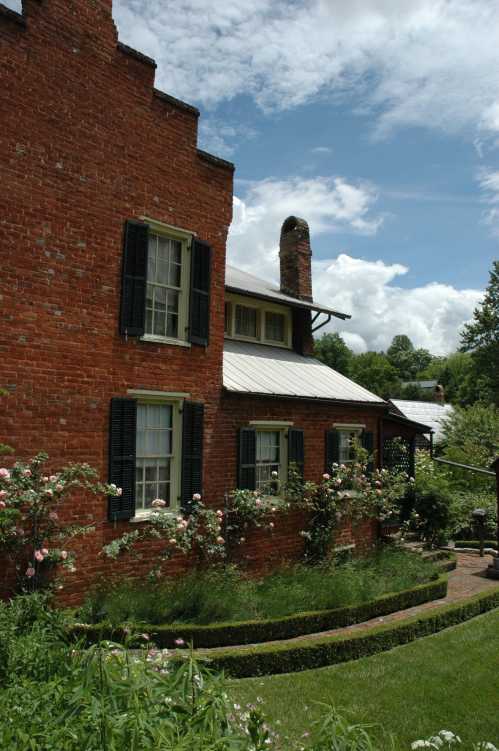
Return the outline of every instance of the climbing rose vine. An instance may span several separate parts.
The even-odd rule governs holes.
[[[51,583],[53,579],[51,575],[58,565],[71,571],[75,571],[75,555],[71,548],[73,538],[93,530],[92,526],[71,525],[64,521],[60,508],[67,496],[79,488],[97,494],[120,495],[121,489],[98,482],[96,471],[87,464],[71,464],[53,474],[44,469],[49,456],[41,452],[27,463],[17,462],[10,468],[0,467],[0,548],[3,558],[9,560],[16,574],[18,589],[26,591],[34,591]]]

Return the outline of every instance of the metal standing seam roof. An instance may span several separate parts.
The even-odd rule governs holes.
[[[287,349],[257,344],[226,340],[224,344],[223,373],[224,388],[229,392],[249,394],[354,402],[386,406],[386,401],[312,357],[305,357]]]
[[[434,440],[437,442],[443,438],[442,421],[450,416],[453,411],[452,405],[448,404],[443,405],[435,402],[417,401],[408,400],[390,399],[391,403],[406,417],[411,420],[431,427],[434,432]]]
[[[231,292],[244,294],[268,300],[273,302],[286,304],[293,307],[304,308],[333,316],[344,320],[352,317],[348,314],[342,313],[318,303],[304,301],[282,293],[279,288],[268,281],[261,279],[230,265],[227,265],[225,284],[227,290]]]

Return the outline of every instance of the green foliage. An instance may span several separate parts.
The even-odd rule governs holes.
[[[385,354],[371,351],[356,356],[352,364],[351,376],[353,380],[376,394],[385,398],[389,398],[392,393],[400,387],[400,378],[397,370],[390,362]]]
[[[462,409],[456,408],[444,422],[444,440],[445,444],[444,457],[449,460],[474,466],[479,468],[488,469],[495,458],[499,453],[499,409],[478,404]],[[453,486],[463,490],[476,490],[494,492],[495,479],[458,468],[450,468]]]
[[[301,533],[305,541],[305,561],[315,564],[329,558],[334,540],[334,530],[347,520],[357,523],[363,519],[376,518],[383,521],[393,516],[396,510],[398,498],[404,493],[407,476],[397,471],[379,470],[370,471],[373,459],[355,442],[352,446],[353,460],[346,465],[334,463],[330,469],[331,474],[325,473],[320,484],[309,482],[303,484],[303,497],[301,502],[307,513],[307,527]]]
[[[337,566],[319,567],[300,566],[282,570],[260,580],[248,581],[233,571],[207,574],[181,580],[169,580],[153,587],[149,584],[141,587],[130,582],[93,592],[78,615],[78,619],[91,623],[107,620],[96,628],[76,627],[72,634],[81,634],[91,641],[104,637],[116,638],[118,626],[127,620],[146,621],[155,641],[162,646],[172,646],[177,636],[198,646],[251,643],[311,633],[352,624],[442,595],[445,581],[435,579],[437,570],[432,563],[406,551],[388,549],[368,558]],[[203,623],[209,619],[215,622],[208,626],[186,626],[185,623]],[[175,625],[157,627],[153,624],[170,622],[175,619],[182,621]],[[169,597],[169,590],[176,594],[176,599]],[[249,617],[253,620],[240,620]]]
[[[315,340],[314,349],[315,356],[321,361],[338,372],[348,377],[351,373],[353,354],[342,338],[338,333],[324,333],[319,339]]]
[[[494,261],[490,275],[490,280],[486,290],[484,299],[480,306],[475,309],[472,323],[465,325],[461,341],[463,351],[471,351],[477,371],[484,379],[489,390],[490,399],[499,407],[499,261]]]
[[[11,561],[17,577],[19,591],[35,591],[52,583],[54,569],[59,565],[74,571],[74,555],[67,547],[75,537],[93,531],[93,526],[81,527],[61,522],[57,511],[67,495],[77,490],[106,495],[116,492],[116,487],[98,483],[97,474],[88,464],[71,464],[54,474],[45,474],[48,456],[41,452],[27,463],[17,462],[9,469],[5,467],[0,468],[0,546],[5,557]]]
[[[496,588],[457,603],[425,612],[405,620],[375,627],[365,631],[357,631],[344,635],[302,639],[292,645],[284,643],[259,645],[241,650],[214,650],[210,654],[212,668],[224,671],[228,675],[240,678],[244,677],[270,675],[312,669],[354,660],[388,650],[394,647],[437,632],[499,607],[499,588]]]
[[[432,356],[426,349],[415,349],[410,339],[405,335],[395,335],[387,352],[387,357],[390,363],[396,370],[400,378],[404,380],[412,380],[432,362]]]

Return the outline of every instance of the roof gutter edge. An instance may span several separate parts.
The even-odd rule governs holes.
[[[310,401],[316,403],[323,403],[342,406],[352,406],[373,407],[377,409],[383,409],[386,411],[389,405],[384,401],[374,402],[355,400],[337,399],[322,397],[275,394],[271,394],[260,392],[250,392],[233,390],[223,385],[223,392],[228,395],[243,397],[250,397],[272,399],[281,399],[295,401]]]

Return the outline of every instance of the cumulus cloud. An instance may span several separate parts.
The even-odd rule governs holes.
[[[231,260],[235,265],[254,273],[256,268],[260,276],[274,278],[277,272],[278,237],[281,224],[287,216],[298,213],[304,216],[315,234],[345,230],[370,236],[377,232],[384,218],[371,212],[377,197],[376,188],[368,182],[353,184],[341,177],[319,177],[307,179],[295,177],[286,180],[269,179],[249,184],[244,199],[234,197],[234,216],[229,236],[229,252]]]
[[[433,283],[407,289],[397,285],[397,279],[409,272],[402,263],[387,264],[381,260],[364,260],[342,251],[337,257],[313,262],[314,298],[343,312],[352,314],[352,320],[345,322],[333,321],[328,328],[340,332],[349,346],[357,352],[386,349],[395,334],[406,333],[417,347],[426,347],[435,354],[443,354],[455,349],[459,342],[459,331],[463,323],[471,318],[473,310],[483,294],[480,290],[458,290],[449,285]],[[281,224],[288,215],[299,213],[309,221],[312,239],[320,234],[330,233],[333,245],[336,231],[373,234],[381,227],[382,217],[376,214],[376,190],[374,186],[363,184],[353,185],[340,178],[321,178],[307,180],[292,178],[285,180],[268,180],[251,184],[243,198],[234,198],[234,217],[228,240],[229,262],[261,277],[278,281],[278,244]]]
[[[288,109],[324,95],[358,95],[355,103],[376,113],[376,132],[381,135],[400,125],[435,127],[450,131],[465,129],[486,134],[499,132],[499,3],[495,0],[349,0],[232,0],[115,0],[114,12],[122,40],[155,57],[159,65],[158,84],[173,94],[211,106],[240,94],[250,94],[263,109]]]

